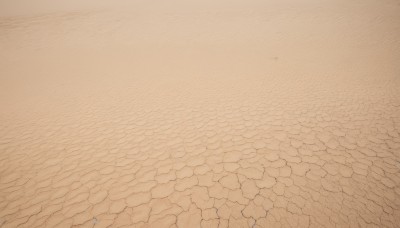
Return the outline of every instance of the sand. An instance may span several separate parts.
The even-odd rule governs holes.
[[[0,0],[0,227],[249,227],[400,227],[400,3],[394,0],[232,0],[213,0],[59,1]]]

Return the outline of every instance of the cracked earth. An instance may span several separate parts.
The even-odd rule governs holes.
[[[137,2],[106,10],[68,9],[67,11],[5,16],[0,20],[0,227],[312,227],[400,227],[400,63],[400,5],[395,1],[274,1],[207,1],[189,3],[175,0],[168,3]]]

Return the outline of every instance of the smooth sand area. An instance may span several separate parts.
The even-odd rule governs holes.
[[[0,227],[180,227],[184,228],[201,227],[400,227],[400,2],[395,0],[99,0],[0,0]]]

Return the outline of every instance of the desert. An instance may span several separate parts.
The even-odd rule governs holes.
[[[181,228],[204,227],[400,227],[400,3],[396,0],[176,0],[56,1],[0,0],[0,227],[177,227]]]

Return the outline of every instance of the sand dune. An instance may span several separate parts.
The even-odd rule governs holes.
[[[400,227],[400,3],[394,0],[321,0],[187,1],[180,0],[120,1],[54,1],[0,0],[0,227],[288,227]]]

